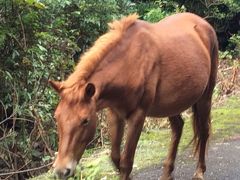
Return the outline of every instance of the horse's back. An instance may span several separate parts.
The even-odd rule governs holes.
[[[151,25],[152,27],[153,35],[156,45],[159,49],[160,54],[158,59],[156,60],[160,67],[159,70],[159,77],[156,89],[155,99],[150,109],[149,115],[156,116],[170,116],[178,114],[192,105],[201,97],[207,87],[211,71],[211,52],[217,40],[213,29],[206,21],[199,17],[190,13],[184,13],[178,14],[166,18],[158,23]]]
[[[202,43],[204,43],[205,47],[209,50],[210,50],[212,41],[216,41],[216,37],[215,32],[213,28],[207,21],[200,17],[194,14],[190,13],[179,13],[181,14],[176,14],[168,17],[155,24],[155,26],[158,32],[162,33],[162,31],[167,32],[167,34],[171,36],[171,35],[180,36],[188,33],[193,35],[194,34],[199,37]]]

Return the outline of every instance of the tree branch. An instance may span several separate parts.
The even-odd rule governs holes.
[[[23,173],[27,172],[34,171],[41,169],[42,169],[49,166],[53,164],[53,162],[51,162],[47,164],[39,167],[29,169],[18,171],[11,172],[5,173],[1,173],[0,176],[5,176],[17,174]]]
[[[25,33],[25,29],[23,24],[22,19],[19,13],[18,12],[18,16],[22,31],[23,39],[23,47],[25,51],[27,49],[26,38]]]

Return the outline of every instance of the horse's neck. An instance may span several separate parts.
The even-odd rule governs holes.
[[[126,69],[127,62],[128,64],[127,52],[129,44],[129,40],[125,38],[121,40],[120,44],[110,50],[108,54],[104,57],[98,65],[95,70],[92,74],[90,78],[91,81],[93,81],[100,86],[101,90],[103,91],[111,85],[111,84],[118,83],[119,79],[120,78],[124,76],[125,75],[121,72],[125,72],[127,68]]]
[[[148,31],[141,31],[136,34],[132,33],[132,37],[124,38],[115,48],[111,50],[99,64],[95,71],[90,79],[97,84],[99,91],[98,97],[99,101],[105,102],[118,103],[113,105],[120,106],[118,105],[122,104],[123,99],[126,107],[130,106],[134,106],[130,100],[131,100],[130,96],[137,101],[142,95],[142,87],[145,81],[151,73],[154,68],[155,60],[158,55],[158,49],[156,49],[155,43],[152,38]],[[153,53],[146,53],[148,52],[155,52]],[[131,107],[128,108],[131,109]]]
[[[122,74],[124,66],[124,62],[114,62],[105,66],[105,68],[103,68],[100,70],[95,72],[89,80],[96,84],[100,91],[99,94],[101,97],[101,94],[105,92],[110,90],[112,87],[113,85],[116,89],[117,88],[116,86],[117,84],[121,84],[123,83],[119,82],[121,78],[124,78]]]
[[[89,81],[95,84],[96,85],[97,93],[96,97],[97,99],[97,109],[100,110],[104,108],[109,107],[113,105],[113,103],[118,102],[118,98],[119,96],[123,96],[123,94],[127,87],[126,84],[127,76],[126,78],[124,72],[126,72],[126,59],[124,60],[121,59],[116,57],[117,58],[109,60],[107,59],[103,61],[92,75]],[[124,55],[121,56],[124,58]]]

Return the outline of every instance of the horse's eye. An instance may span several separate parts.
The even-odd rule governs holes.
[[[84,126],[87,126],[89,123],[89,119],[84,119],[82,122],[83,127]]]

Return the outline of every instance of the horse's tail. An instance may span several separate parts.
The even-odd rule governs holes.
[[[201,98],[192,106],[193,114],[193,124],[194,136],[191,142],[193,142],[194,148],[194,155],[198,154],[200,150],[200,148],[205,148],[207,147],[203,147],[207,144],[209,137],[211,133],[211,120],[210,116],[211,108],[211,103],[213,91],[214,88],[216,83],[218,64],[218,43],[217,38],[215,33],[214,31],[214,36],[212,46],[212,51],[210,51],[211,63],[211,70],[209,79],[208,84]]]

